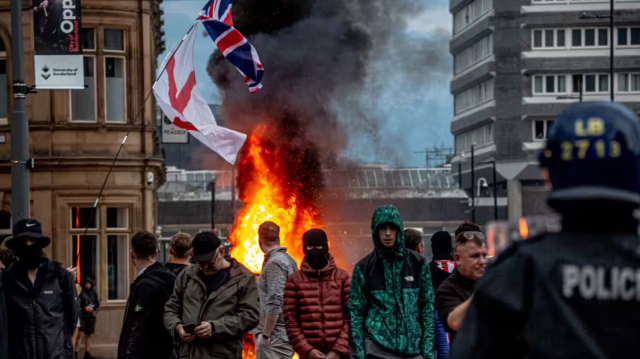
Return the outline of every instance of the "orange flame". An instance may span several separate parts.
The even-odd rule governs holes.
[[[259,273],[262,267],[264,256],[259,246],[258,235],[258,229],[261,224],[267,221],[271,221],[277,224],[280,228],[281,245],[288,248],[288,253],[300,264],[304,256],[301,244],[302,235],[310,229],[321,228],[320,216],[314,205],[301,203],[295,193],[297,187],[303,186],[298,183],[287,183],[283,171],[287,170],[285,164],[281,162],[286,154],[276,148],[267,148],[265,136],[266,126],[260,126],[247,138],[244,155],[240,164],[241,168],[239,172],[240,177],[244,173],[252,178],[238,178],[240,197],[244,205],[240,210],[236,218],[229,240],[233,245],[230,255],[242,263],[250,270],[255,273]]]

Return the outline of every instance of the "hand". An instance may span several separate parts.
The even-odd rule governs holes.
[[[210,323],[208,322],[202,322],[201,325],[195,328],[195,335],[199,338],[209,339],[212,335],[212,327]]]
[[[66,269],[72,276],[73,278],[77,278],[78,268],[76,267],[70,267]]]
[[[192,341],[196,339],[196,336],[193,334],[189,334],[185,332],[182,325],[178,325],[176,329],[176,331],[181,340],[187,343]]]
[[[44,0],[40,5],[41,8],[45,8],[48,7],[48,0]]]
[[[270,336],[269,338],[265,337],[262,333],[260,336],[261,336],[261,340],[264,345],[269,346],[270,346],[271,340]]]
[[[91,313],[93,312],[93,308],[89,306],[87,306],[86,308],[85,306],[85,311]]]
[[[340,359],[340,355],[337,353],[333,351],[330,352],[330,353],[326,355],[326,359]]]
[[[329,357],[327,356],[326,356],[321,352],[319,350],[313,349],[309,352],[308,357],[308,358],[313,359],[324,359]]]

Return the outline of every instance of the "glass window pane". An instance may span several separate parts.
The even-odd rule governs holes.
[[[561,93],[565,93],[566,91],[566,77],[564,76],[558,76],[558,92]]]
[[[119,51],[124,51],[124,31],[122,30],[104,29],[104,47],[106,50]]]
[[[582,33],[580,29],[576,29],[572,30],[572,46],[577,47],[583,46],[582,45]]]
[[[0,62],[0,118],[8,118],[8,94],[7,61],[3,58]]]
[[[76,229],[86,229],[84,228],[97,229],[97,219],[99,216],[99,210],[95,208],[95,214],[92,215],[94,208],[90,207],[72,207],[71,210],[71,228]],[[92,219],[89,221],[90,217]]]
[[[554,31],[552,30],[545,30],[545,47],[554,47]]]
[[[623,45],[623,46],[628,44],[628,28],[619,28],[618,31],[618,45]]]
[[[128,235],[109,235],[107,247],[108,249],[108,269],[107,267],[108,273],[108,300],[123,300],[127,299],[126,294],[126,290],[128,281],[127,276],[127,266],[128,258],[127,254],[128,248]]]
[[[594,75],[586,75],[585,78],[585,92],[596,92],[596,76]]]
[[[546,93],[554,93],[555,91],[555,76],[546,76]]]
[[[85,50],[94,50],[95,48],[95,30],[92,28],[84,28],[81,30],[82,42],[82,48]]]
[[[618,77],[618,91],[621,92],[628,92],[629,90],[629,83],[628,85],[629,78],[629,74],[619,74]]]
[[[534,139],[539,140],[543,140],[544,138],[544,121],[536,121],[535,120]]]
[[[582,82],[582,75],[573,75],[572,79],[572,83],[573,93],[579,93],[581,92]]]
[[[599,91],[602,92],[608,92],[609,90],[609,80],[608,75],[600,75],[599,78]]]
[[[105,85],[106,89],[106,117],[107,121],[116,122],[125,122],[125,96],[124,59],[120,58],[108,57],[105,60],[105,71],[106,81]]]
[[[535,81],[535,85],[534,92],[537,93],[542,93],[543,91],[543,77],[541,76],[535,76],[534,81]]]
[[[595,46],[595,30],[593,29],[586,29],[585,32],[585,46]]]
[[[98,283],[99,279],[97,275],[97,235],[89,235],[85,236],[81,235],[71,235],[73,266],[78,266],[77,281],[80,283],[88,278],[92,279],[96,285],[96,288],[99,288]]]
[[[599,29],[598,32],[598,46],[608,46],[608,40],[609,38],[608,29]]]
[[[640,28],[632,28],[631,31],[631,45],[640,45]]]
[[[128,212],[127,208],[107,208],[107,228],[128,228]]]
[[[542,31],[538,30],[537,30],[535,31],[534,32],[534,46],[535,48],[539,48],[543,46],[542,41]]]
[[[564,47],[566,46],[565,41],[565,30],[557,30],[557,46],[560,47]]]
[[[631,76],[631,91],[640,91],[640,74],[635,74]]]
[[[95,90],[94,64],[95,58],[91,57],[84,57],[84,77],[85,89],[81,90],[71,90],[72,102],[72,121],[96,121]]]

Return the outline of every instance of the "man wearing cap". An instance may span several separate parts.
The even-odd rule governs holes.
[[[50,244],[50,239],[42,234],[42,228],[38,220],[26,219],[16,223],[13,228],[13,237],[6,243],[7,247],[15,253],[19,260],[4,272],[3,289],[6,299],[9,348],[9,358],[14,359],[42,359],[57,358],[72,359],[74,355],[71,338],[75,330],[78,317],[77,293],[72,275],[61,264],[49,260],[42,250]]]
[[[242,358],[243,334],[256,327],[259,321],[259,308],[256,276],[234,259],[225,260],[225,250],[220,239],[213,232],[203,232],[195,236],[192,243],[192,252],[191,263],[196,264],[186,267],[177,277],[173,293],[165,308],[164,323],[167,331],[180,343],[178,357],[195,359],[220,358]]]
[[[284,307],[287,334],[291,344],[301,359],[336,359],[348,357],[349,341],[348,309],[347,304],[350,286],[350,274],[345,270],[337,267],[333,257],[329,252],[328,238],[325,232],[319,229],[313,229],[306,232],[303,236],[303,249],[305,256],[301,266],[301,270],[294,273],[288,278],[285,286]]]
[[[452,358],[620,358],[637,356],[640,332],[640,265],[638,218],[634,213],[640,206],[640,120],[624,104],[588,102],[568,108],[557,118],[540,157],[541,166],[551,188],[547,204],[560,214],[562,227],[559,233],[549,233],[514,243],[497,257],[478,286],[459,334],[452,354]]]
[[[164,307],[173,290],[175,276],[163,265],[157,262],[158,250],[157,246],[158,242],[155,235],[146,231],[137,232],[132,238],[130,255],[138,274],[131,285],[118,347],[118,359],[139,359],[143,358],[166,359],[173,359],[175,354],[171,337],[163,327]]]

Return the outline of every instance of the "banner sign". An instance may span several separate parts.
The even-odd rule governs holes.
[[[83,53],[81,43],[81,0],[33,0],[33,12],[36,84],[37,89],[84,89]]]
[[[180,128],[172,123],[167,117],[163,115],[162,128],[162,144],[189,144],[189,135],[188,131]]]

